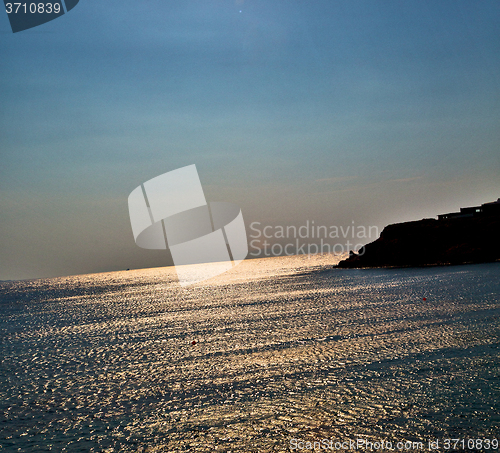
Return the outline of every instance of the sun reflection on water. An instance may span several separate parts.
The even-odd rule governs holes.
[[[176,282],[175,268],[150,269],[6,283],[0,285],[0,299],[2,310],[0,412],[5,419],[0,428],[4,450],[43,451],[51,448],[57,451],[138,451],[147,447],[152,451],[288,451],[290,438],[318,439],[363,436],[370,439],[415,440],[449,436],[492,437],[500,419],[499,390],[500,264],[446,268],[391,270],[343,270],[331,268],[339,258],[327,255],[248,260],[224,274],[183,289]]]

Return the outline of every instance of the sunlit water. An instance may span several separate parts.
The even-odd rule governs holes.
[[[343,270],[331,268],[337,260],[330,256],[312,258],[294,257],[248,260],[223,276],[186,288],[179,287],[173,267],[29,281],[0,283],[0,439],[1,451],[86,451],[251,452],[290,451],[290,440],[355,439],[426,442],[438,438],[498,438],[500,422],[500,264],[393,270]]]

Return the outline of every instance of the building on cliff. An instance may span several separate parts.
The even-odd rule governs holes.
[[[500,197],[496,201],[482,204],[481,206],[468,207],[460,209],[460,212],[456,212],[438,215],[438,220],[445,220],[453,218],[471,217],[481,215],[495,215],[500,213]]]
[[[496,201],[472,207],[463,208],[458,212],[439,215],[438,219],[430,218],[414,221],[388,225],[383,230],[378,239],[362,247],[357,254],[351,253],[349,257],[338,264],[339,268],[401,267],[495,262],[500,260],[500,198]]]

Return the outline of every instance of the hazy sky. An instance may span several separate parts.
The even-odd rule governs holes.
[[[142,250],[133,243],[126,198],[135,187],[154,176],[187,165],[196,164],[208,200],[238,203],[247,224],[256,221],[272,225],[302,225],[308,220],[325,225],[379,225],[431,216],[500,198],[500,1],[306,0],[138,0],[83,0],[65,16],[27,31],[12,34],[6,13],[0,14],[0,279],[41,277],[164,265],[166,252]]]

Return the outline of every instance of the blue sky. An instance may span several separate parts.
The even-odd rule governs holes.
[[[427,217],[500,198],[500,3],[496,1],[342,1],[326,0],[106,1],[83,0],[67,15],[35,28],[12,35],[6,14],[0,15],[0,140],[1,166],[0,279],[30,278],[163,265],[164,254],[135,247],[128,218],[127,196],[137,185],[157,175],[187,165],[196,164],[208,200],[239,203],[246,222],[303,225],[308,219],[324,225],[379,225]]]

